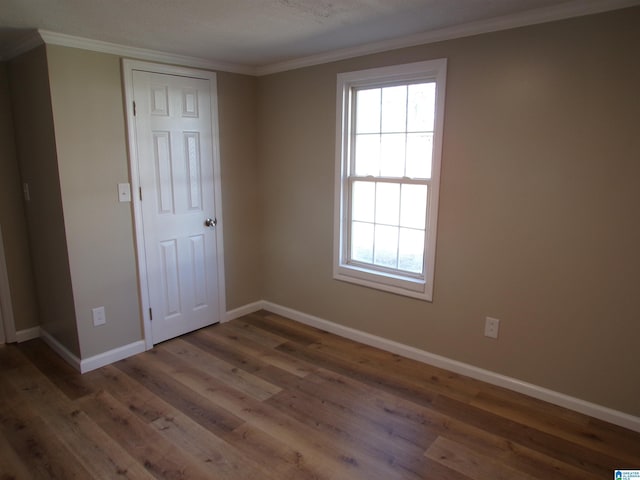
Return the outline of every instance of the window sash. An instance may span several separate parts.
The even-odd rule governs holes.
[[[446,73],[446,58],[410,64],[338,74],[336,140],[335,238],[334,247],[334,278],[341,280],[424,300],[431,301],[433,290],[436,232],[442,143]],[[356,110],[356,94],[357,90],[384,88],[391,86],[427,83],[435,83],[435,96],[433,130],[406,131],[395,132],[404,135],[419,133],[432,136],[428,140],[432,153],[429,178],[424,177],[424,172],[414,169],[408,170],[408,159],[405,158],[404,170],[386,171],[370,166],[356,170],[355,153],[356,137],[369,134],[366,129],[357,135],[355,122]],[[351,253],[353,218],[353,189],[355,182],[407,185],[424,185],[427,189],[423,243],[422,274],[378,265],[353,259]],[[376,135],[388,135],[390,131],[370,132]],[[375,225],[377,220],[374,215],[371,225]],[[427,122],[427,127],[431,129],[431,123]]]
[[[398,275],[402,277],[407,277],[419,280],[423,280],[427,269],[427,248],[429,239],[431,190],[432,179],[414,179],[406,177],[399,178],[391,177],[357,176],[353,175],[345,179],[347,202],[345,237],[343,256],[346,264],[375,271],[386,274]],[[402,226],[399,218],[397,225],[378,222],[375,218],[370,222],[359,220],[353,218],[353,186],[355,182],[381,183],[403,185],[421,185],[427,187],[424,229]],[[354,221],[376,225],[396,227],[400,229],[405,228],[423,232],[422,267],[421,272],[414,272],[400,268],[387,267],[374,263],[374,259],[370,262],[366,262],[352,258],[352,229]]]

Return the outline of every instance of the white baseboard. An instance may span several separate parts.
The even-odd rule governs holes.
[[[88,358],[80,361],[80,372],[85,373],[121,360],[145,351],[145,342],[141,340],[108,351]]]
[[[25,342],[39,337],[41,336],[41,326],[37,326],[31,328],[20,330],[16,332],[16,342],[19,343]]]
[[[262,309],[264,302],[259,300],[258,302],[254,302],[227,312],[222,322],[227,322],[234,319],[256,312]]]
[[[444,369],[536,398],[634,431],[640,432],[640,417],[635,416],[542,387],[458,361],[422,350],[348,327],[276,304],[267,301],[257,302],[264,309],[307,325],[315,327],[358,342],[375,347],[427,364]]]
[[[82,360],[70,351],[50,334],[45,330],[38,326],[41,338],[57,353],[68,363],[81,373],[85,373],[110,364],[128,357],[145,351],[145,344],[143,340],[137,341]]]
[[[57,353],[66,361],[77,370],[80,371],[80,367],[81,361],[76,355],[71,352],[63,345],[44,329],[40,326],[40,337]]]

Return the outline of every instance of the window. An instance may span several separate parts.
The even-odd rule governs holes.
[[[444,108],[446,59],[338,74],[336,179],[334,278],[430,301],[433,290],[437,211]]]

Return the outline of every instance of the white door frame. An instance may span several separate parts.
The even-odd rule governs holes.
[[[128,142],[128,148],[136,246],[136,250],[139,285],[139,292],[141,304],[145,345],[147,350],[153,348],[153,343],[150,314],[150,304],[147,275],[147,271],[141,201],[138,193],[140,187],[139,168],[133,107],[133,71],[137,70],[154,73],[197,78],[208,80],[210,84],[211,118],[213,146],[214,192],[215,210],[214,214],[217,221],[215,230],[217,248],[218,280],[218,305],[220,322],[224,320],[226,312],[226,303],[224,265],[222,202],[217,95],[216,73],[195,69],[127,59],[123,59],[122,63]]]
[[[0,344],[16,342],[17,340],[14,316],[9,283],[3,239],[1,225],[0,227]]]

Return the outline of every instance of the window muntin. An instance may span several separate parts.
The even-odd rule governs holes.
[[[445,60],[443,60],[338,75],[338,121],[337,225],[335,278],[350,281],[430,300],[433,280],[433,262],[435,255],[435,226],[443,114]]]

